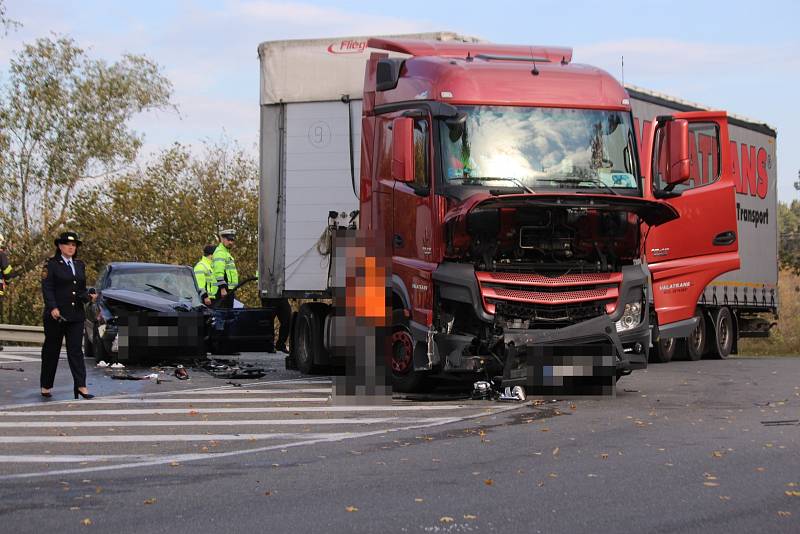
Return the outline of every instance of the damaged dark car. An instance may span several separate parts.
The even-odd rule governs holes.
[[[204,305],[191,266],[125,262],[109,263],[101,272],[95,287],[98,297],[95,303],[87,305],[84,342],[84,352],[100,360],[123,363],[141,360],[191,360],[205,357],[206,352],[238,352],[240,337],[245,350],[260,347],[265,351],[272,343],[272,329],[268,327],[270,316],[269,310],[264,308],[229,310],[210,308]]]

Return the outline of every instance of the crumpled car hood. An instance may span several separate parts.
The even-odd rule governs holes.
[[[104,289],[101,295],[103,299],[109,299],[150,310],[160,312],[191,311],[191,307],[188,303],[183,303],[153,295],[125,289]]]

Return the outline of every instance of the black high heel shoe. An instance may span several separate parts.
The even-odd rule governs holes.
[[[40,391],[41,396],[45,398],[51,398],[52,396],[51,392],[46,392]]]
[[[74,389],[74,398],[77,400],[79,397],[79,395],[84,399],[88,400],[94,398],[95,396],[91,394],[87,393],[80,392],[78,388],[76,386]]]

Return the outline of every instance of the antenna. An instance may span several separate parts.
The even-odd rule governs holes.
[[[625,55],[621,56],[621,76],[622,84],[624,87],[624,56]]]

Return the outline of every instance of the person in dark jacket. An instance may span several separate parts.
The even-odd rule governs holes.
[[[86,285],[85,266],[83,262],[75,257],[81,242],[75,232],[63,232],[55,242],[57,249],[53,257],[48,259],[42,268],[42,289],[44,300],[44,323],[45,341],[41,352],[42,362],[40,384],[42,397],[50,397],[56,373],[62,342],[66,339],[67,356],[74,383],[74,396],[76,400],[79,395],[85,399],[93,398],[86,386],[86,372],[82,350],[82,339],[85,316],[84,303],[95,300],[96,296],[87,292]]]

